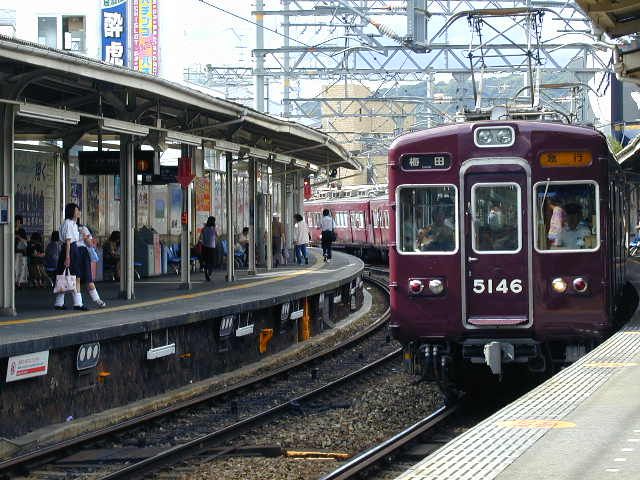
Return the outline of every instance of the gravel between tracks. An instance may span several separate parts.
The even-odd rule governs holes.
[[[245,434],[235,445],[280,445],[288,450],[306,450],[355,454],[372,446],[432,412],[443,401],[435,385],[424,383],[415,383],[415,377],[403,373],[399,361],[392,367],[387,367],[381,372],[368,375],[366,381],[359,382],[352,390],[336,397],[304,407],[298,416],[287,415]],[[338,464],[336,460],[299,459],[293,458],[231,457],[204,464],[178,478],[187,479],[314,479],[336,468]]]

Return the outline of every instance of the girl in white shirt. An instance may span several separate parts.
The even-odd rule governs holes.
[[[298,265],[302,265],[302,260],[304,257],[305,264],[308,264],[307,245],[309,241],[309,231],[305,221],[300,214],[294,214],[294,220],[295,220],[293,237],[295,249],[295,256]]]
[[[82,258],[82,254],[77,244],[80,238],[77,223],[80,216],[80,210],[75,203],[70,203],[65,206],[65,219],[60,228],[60,238],[63,243],[59,258],[57,274],[62,275],[68,267],[70,274],[76,276],[76,288],[73,293],[73,308],[76,310],[89,310],[83,304],[82,297],[80,290],[80,284],[83,267],[86,268],[86,265]],[[65,310],[65,293],[56,294],[54,308],[58,310]]]
[[[107,305],[100,297],[94,282],[93,281],[93,271],[92,264],[98,262],[99,260],[97,253],[93,244],[93,238],[88,227],[78,224],[80,238],[77,244],[82,253],[83,261],[88,264],[88,270],[85,265],[82,270],[90,275],[82,280],[87,284],[87,287],[89,295],[99,308],[103,308]]]

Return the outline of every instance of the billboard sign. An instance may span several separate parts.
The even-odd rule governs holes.
[[[120,66],[128,66],[127,59],[127,0],[102,0],[101,18],[102,40],[102,60],[110,64]]]
[[[158,75],[159,71],[159,54],[158,19],[158,0],[133,0],[133,69],[147,74]]]

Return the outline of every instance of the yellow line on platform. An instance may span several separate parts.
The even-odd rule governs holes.
[[[231,291],[259,285],[263,285],[314,272],[322,268],[324,264],[319,259],[318,255],[313,254],[316,258],[316,265],[304,270],[295,271],[286,275],[260,280],[252,281],[248,283],[232,285],[223,288],[188,294],[184,294],[166,298],[124,305],[85,312],[81,312],[61,314],[26,319],[1,321],[0,326],[7,326],[32,323],[49,320],[56,320],[105,313],[123,311],[164,304],[178,300],[184,300],[202,297],[214,293]]]

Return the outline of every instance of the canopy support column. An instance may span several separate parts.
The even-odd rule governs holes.
[[[235,252],[234,229],[233,230],[234,220],[233,191],[233,156],[231,152],[226,152],[226,176],[225,180],[226,194],[226,207],[227,213],[226,217],[227,223],[226,227],[227,233],[227,282],[232,283],[235,279],[234,262]]]
[[[135,228],[134,207],[136,201],[135,194],[134,146],[131,136],[127,135],[120,135],[120,168],[121,190],[120,213],[121,250],[120,261],[120,297],[129,300],[135,298],[134,285],[134,232]]]
[[[191,204],[190,185],[181,187],[182,195],[181,241],[181,284],[180,288],[188,290],[192,289],[191,280],[191,276],[190,259],[191,255],[190,246],[190,229],[192,218]],[[187,145],[181,145],[181,155],[187,162],[191,162],[191,148]],[[192,172],[191,165],[187,171]]]
[[[13,147],[14,135],[14,105],[5,104],[0,107],[0,195],[8,197],[8,210],[5,224],[0,224],[0,259],[2,263],[0,270],[0,315],[16,315],[15,303],[14,258],[14,231],[15,227],[14,220],[15,213],[14,208],[14,196],[15,192],[14,177],[14,151]]]
[[[248,201],[249,205],[249,248],[248,275],[256,275],[256,190],[257,177],[256,166],[256,158],[249,158],[248,165],[249,187],[249,196]]]

